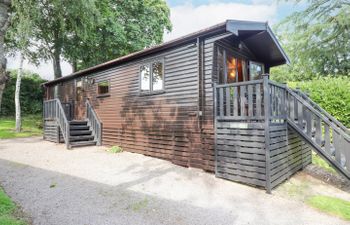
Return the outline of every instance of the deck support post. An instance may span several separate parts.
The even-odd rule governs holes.
[[[264,122],[265,136],[265,153],[266,161],[265,159],[266,165],[265,164],[266,169],[266,185],[265,185],[267,193],[271,194],[271,188],[270,159],[270,103],[269,82],[269,74],[264,74],[263,77],[263,83],[264,103],[264,118],[265,124]]]

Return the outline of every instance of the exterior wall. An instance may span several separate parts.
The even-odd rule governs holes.
[[[217,162],[216,175],[219,177],[252,185],[261,187],[265,187],[266,183],[266,174],[265,137],[264,123],[259,122],[255,123],[224,122],[223,122],[217,122],[217,139],[216,146]]]
[[[272,188],[275,187],[290,177],[296,172],[311,163],[311,147],[302,139],[298,133],[286,124],[270,126],[270,160],[271,180]]]
[[[60,130],[56,122],[54,121],[44,121],[43,132],[43,136],[44,140],[46,140],[54,142],[63,142],[63,139],[62,132],[60,132]],[[58,136],[59,134],[59,138]]]
[[[84,81],[84,103],[87,98],[91,102],[98,116],[103,124],[103,145],[111,146],[116,145],[122,146],[124,150],[169,160],[178,165],[196,167],[206,170],[213,171],[213,158],[206,157],[207,150],[202,138],[198,108],[199,88],[198,49],[195,42],[156,55],[154,58],[164,58],[165,92],[160,94],[150,95],[142,95],[139,91],[139,69],[142,63],[152,59],[152,57],[132,62],[106,70],[87,75],[88,79],[95,80],[93,84]],[[74,79],[57,85],[59,92],[58,97],[64,102],[75,100]],[[98,97],[97,92],[97,83],[108,79],[110,83],[109,97]],[[81,119],[81,115],[77,115],[77,107],[75,107],[75,119]],[[54,87],[49,87],[47,92],[54,93]],[[211,147],[210,155],[214,156],[214,151]],[[50,93],[49,98],[54,97]]]

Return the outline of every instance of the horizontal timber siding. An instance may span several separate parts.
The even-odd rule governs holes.
[[[297,171],[302,169],[311,163],[311,147],[290,127],[285,124],[279,125],[274,125],[270,127],[270,162],[271,178],[272,188],[275,187],[293,175]]]
[[[241,182],[256,186],[265,187],[266,172],[265,165],[265,133],[263,123],[244,123],[222,122],[217,122],[216,152],[217,156],[216,164],[217,168],[216,175],[223,178]]]
[[[59,141],[60,143],[63,142],[64,138],[63,140],[62,132],[60,132],[60,130],[56,122],[54,121],[44,121],[43,132],[43,136],[44,140],[52,141],[57,143]],[[59,134],[59,138],[58,140],[58,136]]]

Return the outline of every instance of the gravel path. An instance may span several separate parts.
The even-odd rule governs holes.
[[[213,174],[209,174],[198,170],[179,167],[165,161],[127,152],[115,154],[105,152],[103,147],[89,147],[66,150],[63,144],[59,145],[41,140],[41,138],[28,138],[24,139],[0,140],[0,183],[8,194],[21,206],[24,212],[30,216],[36,225],[65,225],[150,224],[251,224],[322,224],[339,225],[348,224],[341,220],[316,211],[299,202],[285,199],[276,195],[268,195],[263,191],[243,185],[215,178]]]

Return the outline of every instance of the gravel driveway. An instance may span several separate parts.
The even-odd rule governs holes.
[[[348,223],[341,220],[319,212],[299,202],[285,199],[279,196],[266,194],[264,190],[260,190],[243,185],[215,178],[213,174],[209,174],[198,170],[179,167],[166,161],[126,152],[118,154],[107,153],[103,147],[89,147],[66,150],[63,144],[57,144],[44,141],[40,138],[28,138],[24,139],[0,140],[0,182],[6,191],[22,208],[24,212],[32,218],[33,224],[48,225],[65,225],[144,224],[260,224],[322,224],[339,225]]]

